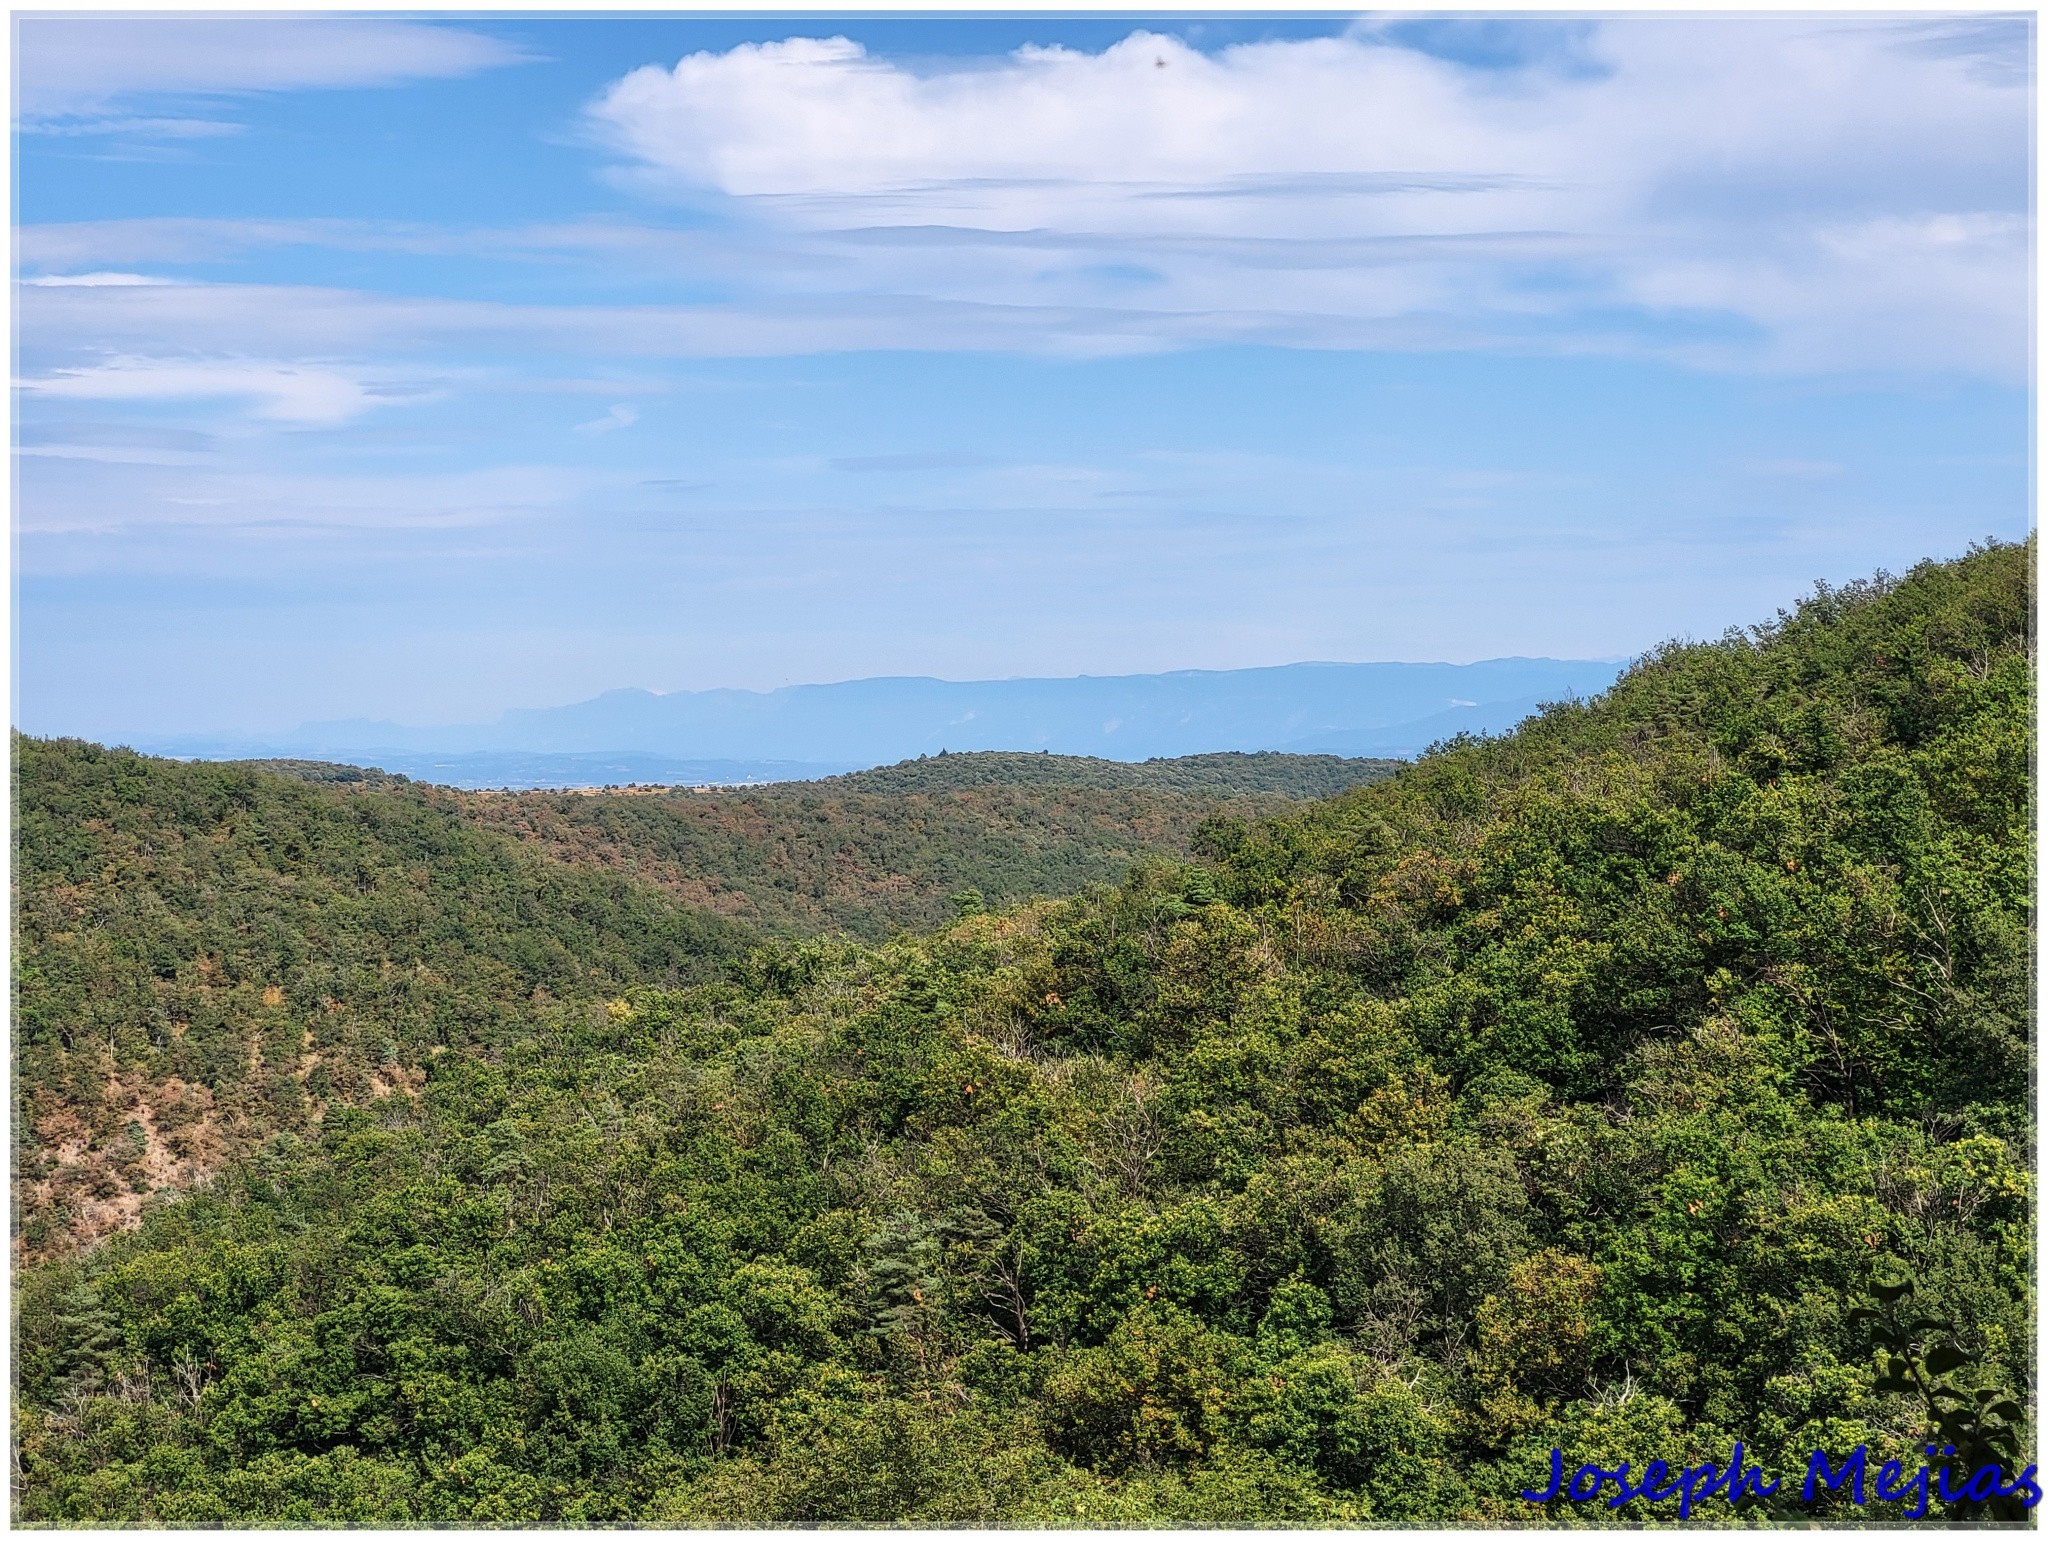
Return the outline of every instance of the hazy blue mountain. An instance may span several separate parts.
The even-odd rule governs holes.
[[[1543,694],[1508,700],[1460,705],[1414,720],[1390,726],[1318,733],[1282,746],[1287,752],[1361,757],[1387,756],[1412,759],[1433,744],[1461,733],[1496,734],[1510,730],[1557,695]]]
[[[499,788],[518,790],[643,785],[694,786],[749,786],[818,779],[866,768],[848,763],[793,761],[682,760],[644,753],[562,754],[515,751],[481,751],[458,753],[392,751],[376,755],[375,768],[415,780],[464,789]]]
[[[1358,754],[1411,753],[1463,726],[1506,727],[1544,700],[1599,693],[1622,667],[1612,662],[1509,658],[1463,665],[1415,663],[1299,664],[1268,668],[1121,676],[955,682],[926,678],[880,678],[758,692],[731,690],[670,693],[623,689],[563,707],[508,711],[492,723],[420,728],[366,720],[314,723],[264,743],[184,740],[137,745],[157,752],[209,757],[267,755],[364,761],[399,770],[404,758],[491,755],[649,755],[683,761],[800,762],[831,769],[885,764],[940,751],[1039,750],[1125,761],[1223,751],[1295,750]],[[625,772],[605,780],[663,779]]]

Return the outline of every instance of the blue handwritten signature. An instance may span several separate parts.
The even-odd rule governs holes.
[[[1595,1464],[1581,1464],[1566,1478],[1563,1451],[1552,1448],[1550,1484],[1544,1491],[1521,1490],[1520,1497],[1533,1503],[1605,1501],[1608,1508],[1618,1508],[1637,1497],[1653,1503],[1678,1499],[1680,1519],[1689,1517],[1694,1506],[1718,1494],[1732,1506],[1746,1497],[1768,1499],[1783,1486],[1757,1464],[1744,1465],[1745,1443],[1736,1441],[1726,1467],[1708,1463],[1675,1469],[1663,1460],[1649,1460],[1636,1481],[1630,1481],[1631,1463],[1624,1461],[1611,1470]],[[1813,1451],[1802,1488],[1802,1501],[1813,1504],[1818,1489],[1836,1493],[1846,1487],[1852,1503],[1862,1507],[1871,1495],[1886,1503],[1915,1503],[1905,1518],[1924,1518],[1934,1494],[1946,1502],[2019,1496],[2024,1507],[2033,1508],[2043,1497],[2031,1464],[2006,1487],[2000,1466],[1984,1465],[1959,1484],[1952,1484],[1950,1466],[1937,1459],[1906,1481],[1904,1464],[1893,1459],[1882,1464],[1866,1493],[1867,1446],[1857,1445],[1837,1468],[1824,1451]]]

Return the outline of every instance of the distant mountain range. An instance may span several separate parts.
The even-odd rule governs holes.
[[[871,767],[849,762],[766,761],[682,759],[637,752],[595,753],[541,753],[518,751],[425,752],[402,750],[371,750],[336,756],[342,764],[367,766],[416,780],[459,789],[574,789],[640,785],[742,787],[813,781]],[[259,754],[254,763],[283,770],[306,762],[302,758],[274,759]],[[169,752],[199,759],[248,758],[242,755],[174,750]]]
[[[366,765],[455,786],[574,786],[634,782],[736,784],[805,779],[947,751],[1046,751],[1129,762],[1212,752],[1276,750],[1361,757],[1409,757],[1455,733],[1505,731],[1546,701],[1597,694],[1612,683],[1624,665],[1610,661],[1506,658],[1461,665],[1420,663],[1303,664],[1240,670],[960,682],[925,678],[878,678],[767,691],[717,690],[663,694],[627,688],[563,707],[507,711],[493,722],[422,728],[364,719],[314,723],[270,739],[172,738],[136,743],[139,750],[191,758],[313,758]]]

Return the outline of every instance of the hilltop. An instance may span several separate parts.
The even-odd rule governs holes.
[[[686,901],[788,935],[833,931],[878,941],[903,928],[927,929],[954,917],[960,905],[1074,894],[1092,883],[1116,882],[1135,861],[1150,855],[1187,856],[1196,830],[1212,816],[1260,817],[1307,798],[1387,777],[1400,763],[1272,754],[1202,756],[1133,764],[1051,755],[979,753],[938,756],[825,780],[746,789],[586,794],[539,792],[452,800],[466,816],[581,867],[618,869],[662,886]]]
[[[1273,752],[1228,752],[1153,759],[1134,763],[1079,756],[991,751],[943,753],[810,783],[820,791],[926,793],[1000,787],[1068,787],[1104,790],[1142,788],[1175,793],[1268,794],[1295,799],[1327,797],[1395,774],[1404,761],[1384,758],[1345,759],[1334,755]]]

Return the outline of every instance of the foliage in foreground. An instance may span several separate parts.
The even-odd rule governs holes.
[[[1725,1460],[1733,1440],[1795,1482],[1812,1448],[1916,1459],[1927,1407],[1899,1385],[1895,1348],[1983,1406],[2013,1401],[2032,1448],[2031,550],[1997,546],[1893,581],[1822,592],[1776,626],[1654,656],[1593,705],[1556,709],[1509,740],[1452,744],[1390,781],[1264,824],[1211,823],[1197,864],[1146,863],[1119,887],[984,915],[876,948],[818,941],[757,952],[727,979],[533,1011],[488,1054],[440,1055],[424,1088],[329,1114],[97,1252],[20,1277],[17,1513],[28,1523],[813,1522],[1274,1524],[1518,1519],[1558,1445],[1576,1462]],[[1864,1303],[1909,1274],[1942,1342],[1874,1345]],[[1642,1502],[1574,1518],[1639,1522]]]

